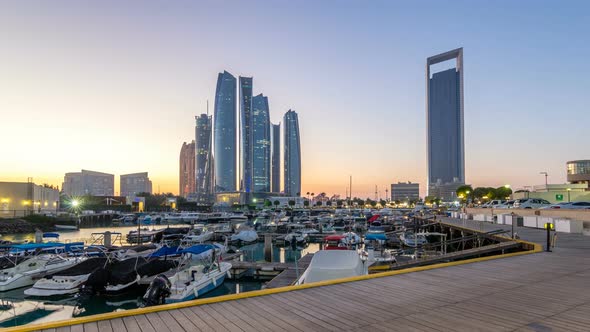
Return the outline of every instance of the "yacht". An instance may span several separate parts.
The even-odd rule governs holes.
[[[42,297],[77,293],[79,289],[86,281],[92,272],[100,268],[105,268],[109,261],[106,257],[94,257],[83,260],[76,264],[64,270],[46,276],[36,282],[35,283],[32,288],[25,290],[24,295]]]
[[[31,285],[35,283],[35,280],[48,274],[51,274],[68,268],[84,259],[83,257],[64,257],[60,255],[47,254],[32,257],[11,268],[0,271],[0,291],[6,291]]]

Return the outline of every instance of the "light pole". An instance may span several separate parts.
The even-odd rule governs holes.
[[[545,182],[546,188],[547,190],[548,180],[548,173],[546,172],[540,172],[540,174],[545,176]]]
[[[571,188],[567,188],[568,200],[568,204],[570,201],[570,196]]]

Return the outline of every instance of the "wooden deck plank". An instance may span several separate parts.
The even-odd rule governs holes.
[[[179,324],[176,318],[177,315],[172,316],[169,311],[163,311],[156,313],[165,324],[168,329],[172,331],[181,331],[183,330],[188,331],[192,331],[189,327]]]
[[[211,305],[203,306],[202,305],[201,310],[206,312],[214,319],[227,329],[232,332],[238,332],[245,331],[239,326],[244,325],[244,322],[233,322],[226,318],[222,313],[217,310]]]
[[[88,323],[84,324],[84,332],[98,332],[98,326],[97,322],[90,322],[92,323]]]
[[[142,330],[137,321],[135,318],[136,317],[130,316],[132,317],[126,317],[122,318],[124,324],[127,331],[130,332],[141,332]]]
[[[99,331],[103,332],[113,332],[113,328],[110,323],[115,321],[115,319],[112,320],[102,320],[97,322],[97,326]],[[121,326],[119,326],[117,327],[121,329],[116,331],[122,331],[124,330],[124,326],[121,320]]]
[[[201,317],[203,321],[207,322],[207,325],[211,326],[211,328],[215,331],[229,331],[227,328],[222,325],[210,315],[207,311],[203,310],[203,306],[196,306],[198,307],[186,308],[192,311],[195,315]]]
[[[215,331],[212,326],[208,325],[202,318],[189,308],[184,308],[179,310],[179,314],[181,314],[185,316],[188,320],[192,321],[194,325],[196,325],[198,329],[204,332],[210,332]]]
[[[134,316],[142,332],[156,332],[156,331],[153,326],[149,321],[146,315],[136,315],[138,316]]]

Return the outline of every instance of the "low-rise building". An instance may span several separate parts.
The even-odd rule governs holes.
[[[524,191],[518,190],[512,194],[512,198],[514,199],[535,198],[544,199],[552,203],[579,201],[585,201],[590,200],[590,194],[588,191],[588,183],[565,184],[552,184],[532,186],[532,190],[528,191]]]
[[[86,170],[81,170],[81,172],[77,172],[65,173],[64,180],[62,187],[63,193],[69,196],[81,196],[85,195],[100,196],[114,196],[114,175],[112,174]]]
[[[453,202],[457,200],[457,196],[456,192],[459,187],[465,185],[464,183],[459,181],[456,178],[454,182],[447,183],[443,183],[440,181],[438,181],[429,185],[428,195],[442,199],[443,202]]]
[[[144,172],[140,173],[134,173],[130,174],[120,175],[120,196],[130,196],[135,195],[139,193],[152,193],[152,183],[148,176],[148,172]]]
[[[403,182],[399,182],[396,184],[391,184],[391,200],[394,201],[408,202],[411,201],[417,201],[420,199],[419,192],[419,183]]]
[[[58,190],[50,186],[37,185],[31,182],[0,182],[0,217],[14,217],[26,215],[34,213],[55,213],[59,207],[60,196]]]
[[[590,184],[590,160],[577,160],[573,161],[569,161],[566,163],[567,171],[567,182],[574,184]]]

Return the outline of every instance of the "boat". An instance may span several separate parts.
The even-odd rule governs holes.
[[[343,235],[329,235],[324,238],[324,250],[350,250],[344,242],[345,236]]]
[[[209,241],[213,238],[214,232],[202,229],[195,229],[183,237],[181,241],[181,246],[185,247],[189,247],[195,244],[201,244],[205,242]]]
[[[290,233],[284,236],[284,241],[290,243],[295,239],[296,243],[301,244],[307,242],[308,236],[308,234],[306,233],[302,233],[298,231],[292,233]]]
[[[360,236],[353,232],[348,232],[343,234],[344,238],[343,237],[342,241],[347,247],[354,248],[361,243],[361,239]]]
[[[60,295],[73,294],[78,292],[80,287],[86,282],[91,273],[100,268],[104,268],[110,261],[105,257],[93,257],[81,261],[78,263],[64,270],[55,273],[51,275],[47,275],[35,283],[32,288],[25,290],[25,295],[32,296],[42,297]]]
[[[36,280],[48,274],[51,274],[66,269],[86,258],[78,257],[64,257],[60,255],[48,254],[34,256],[27,260],[25,260],[13,267],[0,271],[0,291],[6,291],[18,288],[29,286],[35,283]]]
[[[156,258],[135,257],[115,262],[104,268],[100,268],[91,273],[86,283],[83,288],[84,292],[92,294],[104,291],[107,293],[120,293],[137,284],[140,279],[159,274],[175,268],[178,265],[176,261],[169,259],[163,260]]]
[[[63,230],[77,230],[78,228],[78,226],[72,225],[66,225],[56,224],[55,227],[56,229]]]
[[[327,280],[337,279],[365,275],[368,273],[367,263],[355,250],[320,250],[314,254],[309,266],[297,281],[296,284],[305,284]]]
[[[164,230],[154,230],[142,229],[138,231],[134,230],[129,232],[126,238],[128,243],[136,243],[140,244],[142,243],[157,242],[157,238],[162,236]]]
[[[230,240],[231,242],[235,242],[250,243],[258,241],[258,236],[256,231],[252,230],[243,230],[238,233],[230,236]]]
[[[144,302],[148,305],[152,305],[181,302],[195,299],[206,293],[211,291],[220,286],[224,281],[232,266],[231,263],[216,261],[217,254],[208,259],[202,259],[209,261],[206,263],[191,264],[187,267],[180,270],[170,277],[168,277],[162,274],[157,276],[150,285],[144,296]],[[182,251],[183,254],[190,254],[190,260],[194,260],[194,257],[202,257],[202,255],[211,249],[207,246],[193,246]]]
[[[408,231],[408,232],[401,233],[400,238],[401,242],[407,246],[412,247],[422,246],[428,242],[426,238],[423,234],[417,234],[413,232]]]

